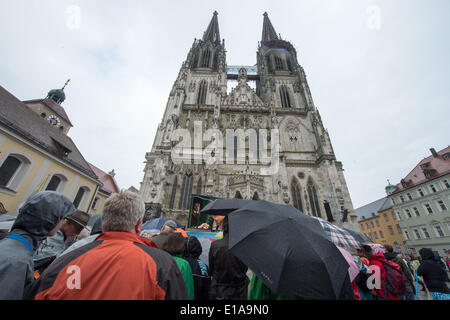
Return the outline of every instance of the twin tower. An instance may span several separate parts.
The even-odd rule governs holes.
[[[299,64],[296,50],[290,42],[282,39],[276,32],[266,12],[264,15],[262,37],[258,46],[256,66],[228,66],[226,60],[225,41],[220,38],[218,16],[215,11],[202,39],[195,39],[181,68],[170,93],[163,118],[158,127],[151,151],[146,153],[144,175],[140,188],[140,193],[146,203],[147,218],[161,216],[172,217],[183,223],[188,223],[188,214],[193,202],[207,196],[226,198],[262,199],[274,202],[291,204],[306,214],[319,217],[345,227],[357,229],[353,207],[343,173],[342,163],[336,160],[331,141],[313,101],[304,70]]]

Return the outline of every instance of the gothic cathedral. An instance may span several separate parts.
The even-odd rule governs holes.
[[[140,187],[140,193],[146,203],[147,213],[153,217],[161,215],[174,218],[183,223],[187,223],[192,194],[228,198],[261,199],[274,202],[291,204],[304,213],[353,229],[358,230],[351,200],[343,173],[342,163],[336,160],[330,138],[322,123],[318,110],[314,105],[304,70],[299,64],[295,48],[277,34],[265,12],[263,22],[262,39],[258,46],[256,66],[227,66],[225,43],[220,37],[217,11],[212,18],[201,40],[195,39],[170,93],[163,118],[158,128],[151,151],[147,153],[143,180]]]

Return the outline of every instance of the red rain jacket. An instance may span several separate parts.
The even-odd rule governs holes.
[[[182,275],[173,258],[166,252],[157,248],[152,241],[129,232],[105,232],[93,242],[72,251],[56,259],[44,272],[38,280],[36,299],[41,300],[105,300],[120,299],[127,300],[132,299],[136,300],[151,299],[159,300],[166,299],[188,299],[187,292]],[[79,288],[77,287],[76,274],[76,267],[79,271]]]

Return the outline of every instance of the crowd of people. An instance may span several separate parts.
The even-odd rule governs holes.
[[[33,195],[18,209],[19,213],[7,237],[0,241],[0,299],[27,299],[46,300],[75,299],[90,300],[104,299],[199,300],[293,299],[314,299],[314,297],[290,297],[280,296],[270,291],[258,277],[250,271],[244,263],[234,256],[228,248],[229,232],[228,218],[224,216],[213,216],[213,220],[208,220],[208,228],[214,221],[223,233],[223,237],[211,243],[207,261],[201,261],[202,246],[198,238],[189,235],[172,220],[166,221],[158,234],[150,237],[141,236],[145,206],[139,195],[128,191],[112,194],[105,204],[101,217],[89,228],[89,215],[75,208],[70,200],[63,195],[53,191],[43,191]],[[353,256],[359,272],[352,280],[353,294],[355,300],[414,300],[418,298],[418,291],[427,292],[433,300],[449,299],[450,292],[446,284],[449,280],[446,268],[430,248],[420,249],[420,262],[412,257],[404,257],[395,253],[392,247],[363,245]],[[378,268],[380,275],[378,285],[370,286],[374,267]]]

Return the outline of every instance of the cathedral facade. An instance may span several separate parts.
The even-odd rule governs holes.
[[[227,66],[225,43],[220,37],[217,11],[211,21],[201,40],[195,39],[170,93],[163,118],[158,127],[151,151],[145,154],[144,176],[140,188],[140,193],[146,203],[147,215],[172,217],[183,223],[187,222],[191,198],[195,194],[226,198],[262,199],[274,202],[291,204],[306,214],[318,217],[352,229],[358,230],[351,200],[343,173],[342,163],[336,160],[329,135],[323,125],[319,112],[314,105],[304,70],[298,62],[296,49],[276,33],[266,13],[263,22],[262,38],[258,46],[256,66]]]

